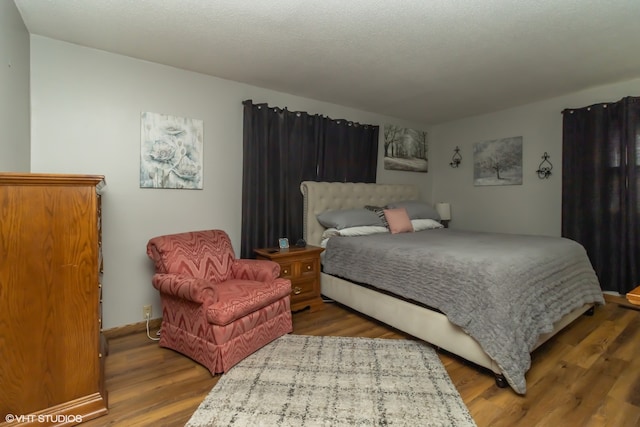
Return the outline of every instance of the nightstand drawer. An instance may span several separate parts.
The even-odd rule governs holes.
[[[317,257],[312,259],[304,259],[300,261],[300,276],[303,277],[311,276],[312,277],[316,277],[318,272],[317,271]]]
[[[294,267],[293,263],[289,262],[284,262],[286,263],[280,263],[280,277],[283,278],[288,279],[292,279],[294,276]]]
[[[315,279],[305,281],[297,281],[294,283],[292,283],[292,298],[301,299],[309,295],[314,295],[315,289]]]

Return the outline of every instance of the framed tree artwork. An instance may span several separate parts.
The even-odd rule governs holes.
[[[521,185],[523,181],[522,174],[523,142],[522,136],[518,136],[481,142],[474,144],[474,185],[479,186],[512,185]]]
[[[403,128],[399,126],[386,124],[384,127],[384,169],[393,170],[409,171],[420,172],[428,172],[428,147],[427,132],[408,128]]]

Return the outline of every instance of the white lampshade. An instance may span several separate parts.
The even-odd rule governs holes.
[[[440,216],[441,220],[451,220],[451,213],[450,204],[448,203],[437,203],[436,206],[436,210]]]

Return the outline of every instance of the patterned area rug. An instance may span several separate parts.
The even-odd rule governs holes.
[[[285,335],[243,360],[222,377],[188,422],[187,427],[212,426],[463,426],[476,426],[434,350],[422,342],[405,340]]]

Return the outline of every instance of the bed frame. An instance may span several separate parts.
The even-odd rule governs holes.
[[[439,312],[331,275],[321,273],[321,292],[324,296],[447,351],[466,360],[490,370],[494,373],[497,385],[504,388],[508,385],[497,364],[488,356],[477,342],[459,327],[449,322],[446,316]],[[364,207],[366,205],[384,206],[389,203],[407,200],[420,200],[418,187],[411,185],[355,183],[336,183],[305,181],[300,186],[304,201],[304,237],[308,244],[320,246],[322,234],[325,229],[317,220],[316,216],[324,211]],[[588,304],[571,312],[557,322],[552,332],[541,336],[534,349],[541,345],[584,313],[593,309],[593,304]]]

